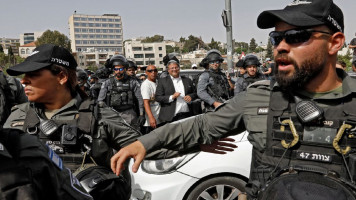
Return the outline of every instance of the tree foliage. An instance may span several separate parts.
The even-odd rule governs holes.
[[[258,45],[257,44],[254,38],[253,37],[250,41],[249,48],[249,53],[255,52]]]
[[[164,40],[164,36],[159,35],[155,35],[152,37],[147,37],[140,42],[144,43],[148,43],[163,42]]]
[[[274,59],[273,58],[273,56],[272,43],[271,44],[269,37],[268,39],[267,47],[266,54],[266,58]]]
[[[4,46],[0,45],[0,53],[3,53],[4,52],[3,47]]]
[[[170,45],[166,45],[166,54],[168,54],[174,52],[179,52],[179,50],[180,52],[179,47],[174,47]]]
[[[54,31],[48,30],[44,32],[41,37],[37,38],[36,45],[37,46],[44,44],[52,44],[63,47],[71,51],[71,46],[70,39],[65,35],[56,30]]]
[[[236,42],[234,46],[236,47],[235,50],[235,51],[237,54],[241,54],[243,52],[247,53],[249,46],[249,44],[245,42]]]
[[[192,51],[196,50],[200,48],[207,49],[209,49],[209,47],[203,42],[201,38],[196,37],[192,35],[191,35],[187,38],[189,39],[185,41],[183,48],[183,53],[191,52]]]
[[[352,66],[352,53],[351,55],[350,51],[349,49],[345,55],[339,55],[337,56],[339,61],[342,61],[346,63],[347,69],[346,71],[350,71]]]

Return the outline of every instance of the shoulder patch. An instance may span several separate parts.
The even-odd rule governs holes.
[[[21,122],[15,122],[11,124],[11,127],[22,126],[24,125],[24,121],[19,121]]]
[[[60,157],[47,145],[48,151],[48,155],[51,161],[61,170],[63,169],[63,163]]]

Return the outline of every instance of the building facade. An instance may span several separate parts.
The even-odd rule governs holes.
[[[20,46],[19,47],[19,56],[23,58],[27,58],[30,54],[31,56],[31,54],[36,47],[36,45],[34,41]]]
[[[123,51],[123,32],[121,16],[114,14],[94,15],[74,14],[69,17],[69,26],[72,52],[85,52],[94,50],[99,52],[116,52],[122,55]]]
[[[150,64],[155,65],[156,67],[164,69],[163,60],[163,58],[166,54],[166,45],[175,46],[175,42],[170,41],[166,41],[154,43],[143,43],[142,44],[141,39],[133,39],[125,41],[125,54],[126,58],[130,58],[135,60],[136,63],[139,67],[146,66]]]
[[[0,38],[0,45],[2,45],[3,49],[5,54],[8,54],[8,51],[11,46],[12,51],[14,55],[19,55],[19,51],[18,46],[20,45],[20,41],[19,39],[9,38]]]
[[[74,52],[72,53],[77,62],[79,68],[85,69],[91,66],[95,66],[99,68],[100,67],[105,65],[106,60],[116,54],[118,53],[116,52],[111,51],[107,52],[104,52],[94,51],[94,49],[87,49],[87,51],[83,52]]]
[[[43,32],[35,32],[31,33],[26,33],[20,34],[20,44],[21,46],[36,41],[37,39],[38,38],[42,36]]]

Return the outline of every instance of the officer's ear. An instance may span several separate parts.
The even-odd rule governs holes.
[[[65,84],[68,80],[68,73],[62,70],[61,71],[61,72],[57,74],[57,78],[58,82],[62,85],[66,85]]]
[[[343,47],[345,40],[345,35],[341,32],[336,32],[330,37],[329,42],[329,54],[332,55],[336,55],[341,48]]]

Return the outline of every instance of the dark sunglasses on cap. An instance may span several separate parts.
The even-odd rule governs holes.
[[[125,69],[123,68],[115,68],[112,70],[116,71],[120,70],[118,71],[123,71]]]
[[[154,69],[150,70],[145,70],[150,73],[153,72],[158,72],[158,70],[157,69]]]
[[[285,39],[286,43],[290,44],[294,44],[301,43],[305,42],[309,40],[312,34],[312,33],[317,32],[332,35],[331,33],[327,32],[310,29],[290,29],[292,30],[280,31],[274,31],[270,32],[269,37],[270,35],[270,40],[273,46],[278,46],[283,39]]]

